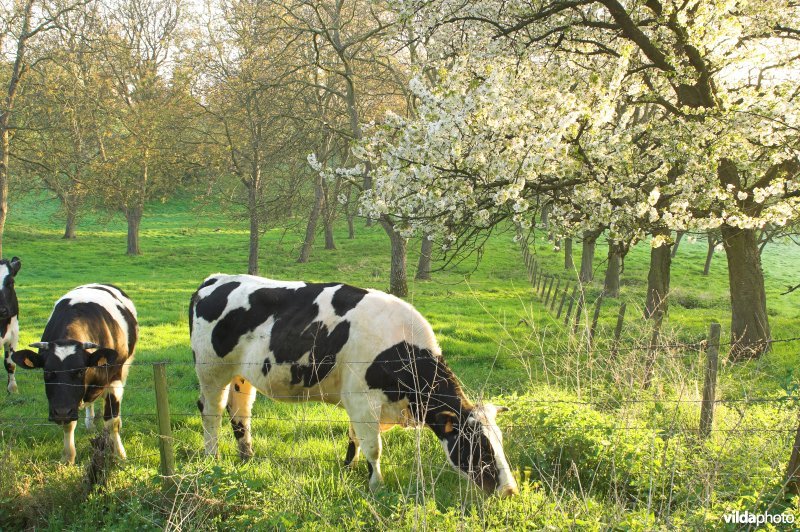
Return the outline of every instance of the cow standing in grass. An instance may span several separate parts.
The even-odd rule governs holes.
[[[0,335],[4,350],[4,365],[8,375],[7,387],[8,393],[14,393],[18,390],[15,378],[15,364],[9,359],[17,346],[19,335],[19,323],[18,319],[19,307],[14,284],[15,278],[21,267],[21,260],[17,257],[13,257],[10,261],[5,259],[0,260]]]
[[[93,402],[102,395],[105,401],[103,416],[112,447],[119,458],[126,458],[119,432],[121,426],[120,411],[123,392],[138,336],[137,312],[132,302],[123,291],[109,284],[90,284],[73,289],[57,301],[40,341],[30,346],[38,348],[38,353],[30,350],[15,351],[12,358],[17,365],[26,369],[42,368],[49,407],[49,419],[64,428],[64,462],[74,464],[75,456],[74,434],[80,406],[86,406],[86,429],[93,427],[94,414]]]
[[[504,409],[488,404],[474,405],[465,397],[457,380],[444,361],[430,325],[411,305],[386,293],[343,285],[276,281],[252,276],[215,274],[206,279],[192,297],[189,312],[191,341],[201,393],[198,405],[202,414],[206,453],[213,456],[218,454],[218,438],[222,409],[227,408],[242,459],[252,457],[251,410],[257,389],[272,398],[287,401],[320,401],[344,406],[350,418],[349,443],[345,463],[350,466],[361,450],[366,459],[370,473],[369,486],[373,490],[381,486],[381,432],[395,426],[429,426],[440,440],[449,462],[485,490],[505,496],[517,493],[517,486],[503,451],[502,436],[495,422],[495,415]]]

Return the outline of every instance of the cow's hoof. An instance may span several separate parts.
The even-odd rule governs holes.
[[[239,445],[239,457],[241,461],[246,462],[252,459],[254,455],[252,445],[249,444],[245,445]]]
[[[7,387],[7,389],[8,393],[13,394],[17,393],[18,392],[18,388],[16,382],[10,382]]]

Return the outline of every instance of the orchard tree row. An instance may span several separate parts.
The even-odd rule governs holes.
[[[4,104],[0,118],[0,246],[10,193],[42,188],[60,198],[65,218],[65,238],[74,238],[83,212],[90,207],[124,214],[128,224],[127,253],[139,254],[139,230],[148,203],[186,187],[205,191],[206,205],[246,217],[250,227],[249,272],[259,272],[259,236],[270,226],[301,218],[307,226],[298,261],[308,261],[320,224],[327,249],[335,246],[332,228],[337,217],[346,217],[352,238],[357,214],[385,228],[391,248],[391,292],[406,295],[406,246],[411,235],[422,237],[420,276],[429,275],[432,252],[454,260],[477,249],[494,229],[512,224],[533,230],[545,223],[553,238],[570,247],[573,239],[583,241],[581,281],[590,281],[596,240],[609,240],[606,291],[616,296],[624,254],[639,241],[651,243],[646,316],[659,321],[667,311],[671,253],[679,234],[702,231],[724,246],[730,279],[733,358],[757,357],[769,347],[770,331],[760,253],[766,240],[795,230],[800,204],[800,5],[794,0],[628,0],[408,0],[401,2],[358,0],[216,0],[189,4],[179,0],[22,0],[3,6],[2,35]]]

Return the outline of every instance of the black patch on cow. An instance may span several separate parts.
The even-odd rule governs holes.
[[[126,299],[130,300],[130,298],[126,292],[117,286],[109,283],[100,283],[100,286],[110,287],[111,288],[118,291],[120,295]]]
[[[356,452],[356,447],[355,443],[351,439],[348,443],[348,446],[344,462],[344,466],[350,466],[355,458]]]
[[[11,318],[7,318],[5,319],[0,319],[0,338],[4,338],[8,330],[11,320]]]
[[[212,277],[207,279],[198,287],[198,291],[208,286],[210,286],[218,282],[219,278],[215,277]]]
[[[217,320],[223,313],[227,305],[229,295],[242,284],[237,281],[232,281],[218,286],[209,294],[199,299],[194,309],[195,315],[210,322]]]
[[[234,384],[234,388],[235,392],[240,392],[240,385],[238,384]]]
[[[372,478],[373,472],[373,467],[370,461],[368,459],[367,462],[368,471],[370,479]]]
[[[105,398],[104,415],[104,420],[108,421],[113,418],[119,417],[120,413],[120,403],[114,395],[110,393],[108,393]]]
[[[243,422],[231,419],[231,424],[235,438],[239,440],[245,437],[245,427]]]
[[[471,476],[478,485],[488,492],[493,492],[497,487],[499,480],[499,472],[492,451],[491,444],[481,429],[479,424],[472,425],[464,422],[458,429],[447,434],[444,439],[447,443],[447,452],[452,463],[457,464],[463,471],[472,470]]]
[[[436,415],[445,412],[452,412],[459,415],[465,407],[463,400],[463,394],[454,375],[441,357],[434,355],[431,351],[405,342],[401,342],[387,349],[375,357],[365,372],[365,380],[370,388],[381,390],[391,402],[408,399],[410,409],[416,420],[428,424],[436,433],[436,428],[442,426]]]
[[[266,358],[262,367],[262,375],[267,376],[271,369],[271,362],[267,359]]]
[[[8,374],[10,375],[14,374],[15,370],[15,365],[10,361],[10,357],[12,352],[9,346],[4,346],[4,366]]]
[[[196,404],[197,404],[198,409],[202,415],[204,408],[203,402],[199,399],[198,399]]]
[[[332,298],[332,305],[336,314],[339,316],[344,316],[347,312],[356,307],[361,300],[368,294],[367,290],[347,285],[342,285],[334,294]]]

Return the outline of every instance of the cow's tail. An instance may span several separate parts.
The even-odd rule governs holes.
[[[199,300],[199,291],[195,291],[192,295],[190,301],[188,312],[188,320],[190,334],[190,338],[193,331],[193,324],[195,313],[196,304]]]

